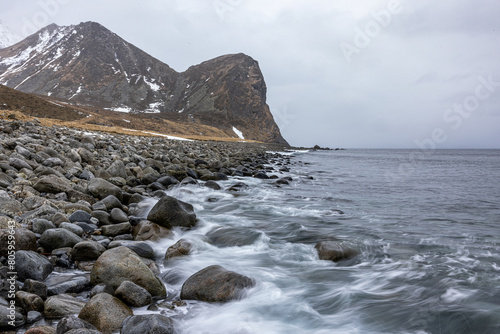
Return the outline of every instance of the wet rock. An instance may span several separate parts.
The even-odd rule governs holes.
[[[17,306],[21,307],[25,312],[34,311],[42,312],[44,307],[44,302],[41,297],[35,294],[30,293],[23,291],[16,291],[15,295]]]
[[[51,229],[44,232],[39,240],[40,243],[45,249],[50,251],[59,248],[68,247],[72,247],[83,240],[77,235],[65,229],[61,228],[57,228],[55,229]]]
[[[133,313],[128,306],[118,299],[106,293],[102,293],[93,297],[87,302],[79,314],[79,318],[84,320],[95,326],[100,331],[104,333],[111,333],[117,331],[121,328],[122,322],[128,317],[133,315]]]
[[[100,255],[106,251],[106,248],[96,241],[86,240],[76,244],[72,249],[71,253],[71,257],[73,261],[90,261],[97,260]]]
[[[248,288],[254,286],[254,281],[250,278],[227,270],[220,266],[215,265],[206,268],[189,277],[183,285],[181,292],[181,299],[187,299],[204,301],[209,302],[226,302],[241,298],[245,288]]]
[[[17,158],[9,158],[9,165],[13,167],[18,170],[25,168],[29,170],[33,170],[33,168],[25,161],[21,159]]]
[[[178,226],[192,228],[196,223],[196,216],[192,205],[176,199],[170,196],[163,196],[151,210],[147,219],[166,228],[170,228]]]
[[[329,241],[320,242],[314,246],[317,251],[319,258],[322,260],[329,260],[334,262],[338,262],[344,260],[348,260],[358,255],[359,251],[346,244],[341,242]]]
[[[115,208],[123,209],[121,208],[123,208],[121,203],[116,196],[110,195],[108,196],[107,196],[100,201],[100,203],[104,204],[105,208],[105,210],[108,210],[109,211]],[[93,209],[96,210],[98,209]],[[102,210],[104,209],[99,209]]]
[[[11,308],[10,310],[7,306],[1,305],[0,306],[0,330],[11,331],[13,327],[10,323],[13,319],[8,317],[11,316]],[[14,327],[15,328],[19,327],[25,324],[26,322],[26,318],[18,311],[21,309],[15,309],[13,313],[14,317]]]
[[[0,230],[0,256],[7,256],[8,252],[9,240],[9,236],[11,236],[13,231],[15,236],[15,250],[28,250],[35,251],[37,247],[36,242],[36,236],[33,232],[26,229],[19,228],[21,229],[14,229],[16,230],[6,229]]]
[[[123,281],[120,285],[115,291],[114,295],[128,305],[134,307],[142,307],[150,304],[152,300],[151,294],[145,289],[132,282],[128,281]]]
[[[196,185],[198,184],[196,180],[191,177],[187,177],[183,179],[180,184],[181,186],[192,185]]]
[[[85,303],[69,295],[65,294],[50,297],[45,301],[44,308],[44,314],[46,318],[62,318],[66,316],[70,316],[74,314],[78,314],[85,305]]]
[[[166,176],[160,177],[157,181],[165,187],[167,188],[172,185],[176,185],[180,183],[179,182],[177,179],[170,175],[168,175]]]
[[[122,160],[115,160],[111,165],[106,171],[113,177],[119,177],[125,179],[127,178],[127,174],[125,166]]]
[[[217,182],[210,180],[206,182],[205,182],[204,186],[214,190],[221,190],[222,188]]]
[[[90,214],[95,218],[98,219],[99,223],[99,225],[110,225],[111,223],[110,219],[110,215],[109,213],[105,211],[97,210],[98,211],[94,211]]]
[[[231,186],[226,190],[231,191],[237,192],[240,191],[244,191],[250,188],[249,187],[247,184],[246,184],[242,182],[239,182]]]
[[[171,259],[177,257],[188,255],[190,254],[193,247],[193,245],[188,241],[184,239],[181,239],[167,249],[164,259],[166,261]]]
[[[48,275],[52,272],[54,268],[50,261],[44,256],[37,253],[33,251],[27,251],[21,250],[16,252],[16,270],[18,277],[18,281],[24,281],[27,279],[31,279],[39,281],[42,281],[46,279]]]
[[[226,247],[241,246],[250,245],[254,243],[261,235],[259,232],[253,231],[243,227],[222,227],[211,231],[206,234],[207,237],[212,244],[219,247]]]
[[[83,329],[73,329],[66,332],[65,334],[102,334],[102,332],[97,330],[98,329],[85,329],[81,328]]]
[[[65,277],[57,276],[49,278],[46,282],[48,295],[51,296],[61,294],[79,293],[90,289],[92,285],[91,286],[90,280],[88,274],[82,277],[74,277],[69,280]]]
[[[115,236],[130,233],[131,227],[130,223],[126,222],[124,223],[116,224],[112,225],[108,225],[102,226],[101,231],[102,229],[102,234],[106,236]]]
[[[86,329],[93,330],[97,331],[96,327],[91,324],[88,322],[75,316],[67,316],[62,319],[58,322],[57,326],[57,330],[56,334],[64,334],[71,330],[76,329]]]
[[[47,297],[47,287],[45,283],[35,280],[30,279],[26,279],[22,288],[23,291],[33,294],[37,295],[43,299],[44,301]]]
[[[89,183],[88,187],[88,191],[95,197],[102,199],[110,195],[115,196],[120,202],[123,198],[122,192],[120,188],[101,178],[93,178]]]
[[[49,158],[42,162],[44,163],[41,163],[45,166],[53,168],[52,167],[60,166],[60,167],[64,166],[64,162],[59,158],[55,157],[51,157],[53,158]]]
[[[131,281],[144,288],[153,296],[157,296],[166,297],[166,292],[165,287],[146,264],[132,251],[124,246],[120,246],[106,251],[99,257],[94,266],[91,273],[91,282],[95,285],[100,283],[104,283],[115,289],[124,281]]]
[[[148,315],[138,315],[127,318],[123,323],[121,333],[122,334],[150,333],[161,334],[174,334],[176,333],[173,322],[171,319],[163,315],[157,314],[152,314]]]
[[[26,316],[26,322],[29,324],[33,323],[42,319],[43,319],[43,315],[41,312],[35,311],[29,311]]]
[[[22,207],[20,202],[14,199],[4,196],[0,196],[0,214],[12,218],[20,214],[22,210]]]
[[[6,174],[0,172],[0,187],[5,188],[11,187],[14,181],[14,179]]]
[[[152,222],[144,220],[134,227],[133,233],[135,241],[153,241],[155,242],[167,238],[173,238],[173,233],[168,229]]]
[[[135,252],[139,257],[146,258],[154,260],[155,258],[155,253],[152,247],[148,243],[139,241],[119,240],[115,240],[108,245],[108,249],[112,249],[117,247],[124,246]]]

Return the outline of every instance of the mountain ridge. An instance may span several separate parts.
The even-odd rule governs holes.
[[[72,102],[104,109],[140,113],[155,113],[158,117],[185,122],[199,122],[220,128],[228,135],[239,136],[234,127],[247,139],[289,145],[282,137],[266,102],[267,88],[257,61],[242,53],[221,56],[190,67],[185,72],[177,72],[166,64],[136,47],[98,23],[86,22],[77,25],[62,27],[52,24],[10,47],[0,50],[0,83],[24,92],[56,97]]]

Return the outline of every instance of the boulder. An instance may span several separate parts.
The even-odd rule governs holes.
[[[173,245],[168,248],[165,255],[164,260],[169,260],[173,258],[182,256],[189,255],[192,249],[192,244],[188,241],[184,239],[181,239],[178,241]]]
[[[56,227],[51,221],[44,219],[33,219],[29,224],[31,228],[31,230],[35,233],[41,234],[45,232],[46,230],[56,228]]]
[[[124,179],[128,178],[127,177],[127,174],[125,165],[124,165],[123,161],[119,160],[115,160],[111,165],[106,171],[113,177],[120,177]]]
[[[56,334],[56,328],[49,326],[37,326],[29,329],[24,333],[26,334]]]
[[[346,244],[342,242],[329,241],[320,242],[314,246],[317,251],[319,258],[322,260],[329,260],[334,262],[338,262],[344,260],[348,260],[358,255],[359,251]]]
[[[192,205],[179,200],[170,196],[164,196],[155,204],[148,215],[147,219],[166,228],[178,227],[193,227],[196,223],[196,216]]]
[[[153,241],[155,242],[165,238],[173,238],[173,233],[168,229],[152,222],[144,220],[134,227],[133,231],[134,239],[137,241]]]
[[[140,241],[120,240],[114,240],[108,245],[108,249],[116,248],[117,247],[124,246],[135,252],[139,257],[146,258],[154,260],[156,256],[152,247],[148,243]]]
[[[71,257],[73,261],[90,261],[97,260],[101,254],[105,252],[106,248],[96,241],[86,240],[76,244],[73,248],[71,252]]]
[[[248,229],[243,227],[222,227],[211,231],[206,234],[211,243],[219,247],[226,247],[241,246],[250,245],[254,243],[261,235],[261,233],[254,231]]]
[[[22,206],[20,202],[14,199],[10,198],[6,196],[0,196],[0,214],[12,218],[20,214],[22,210]]]
[[[56,334],[64,334],[71,330],[76,329],[81,329],[98,330],[93,325],[86,321],[75,316],[67,316],[62,319],[58,322],[56,330]]]
[[[122,246],[105,251],[98,259],[95,263],[91,273],[91,282],[95,285],[100,283],[104,283],[110,286],[114,289],[118,288],[123,281],[130,281],[146,289],[153,296],[166,297],[166,292],[165,287],[146,264],[131,250],[123,246]]]
[[[120,188],[101,178],[94,178],[89,182],[88,189],[89,193],[98,198],[102,199],[110,195],[115,196],[120,202],[123,198],[122,192]]]
[[[60,228],[50,229],[45,231],[40,237],[39,242],[47,251],[51,251],[55,249],[67,247],[73,247],[78,243],[82,241],[82,238],[66,229]]]
[[[119,223],[128,222],[128,218],[126,213],[122,210],[119,208],[113,208],[110,213],[110,217],[113,222],[115,223]]]
[[[99,203],[102,203],[108,211],[114,209],[114,208],[118,208],[122,209],[123,208],[122,204],[118,198],[112,195],[109,195],[101,200]]]
[[[29,293],[38,295],[40,297],[44,300],[47,298],[47,287],[45,283],[38,281],[30,279],[26,279],[22,288],[22,290]]]
[[[83,237],[84,233],[84,232],[83,228],[76,224],[64,222],[60,224],[59,227],[60,228],[67,230],[80,237]]]
[[[37,311],[29,311],[26,316],[26,320],[28,324],[30,324],[42,319],[43,319],[43,314]]]
[[[68,218],[71,223],[78,222],[82,222],[89,223],[91,218],[92,218],[91,214],[83,210],[78,210],[74,212],[68,217]]]
[[[27,279],[31,279],[39,281],[42,281],[46,279],[48,275],[52,272],[54,268],[51,262],[44,256],[40,254],[33,251],[26,251],[22,250],[15,253],[16,259],[16,270],[18,277],[18,281],[24,281]]]
[[[53,276],[49,278],[46,282],[47,286],[47,291],[49,296],[67,293],[79,293],[88,290],[92,287],[88,274],[84,274],[86,275],[75,277],[69,279],[63,276]]]
[[[46,318],[61,318],[79,313],[85,305],[85,303],[69,295],[65,294],[50,297],[45,301],[44,308],[44,314]]]
[[[150,293],[145,289],[132,282],[128,281],[123,281],[120,285],[115,291],[114,295],[128,305],[134,307],[142,307],[148,305],[152,302],[152,297]]]
[[[181,299],[188,299],[209,302],[226,302],[241,298],[244,289],[254,286],[254,282],[251,278],[229,271],[222,267],[217,265],[213,265],[202,270],[189,277],[183,285],[181,292]]]
[[[79,318],[84,320],[95,326],[100,331],[104,333],[110,333],[117,332],[121,327],[123,321],[128,317],[134,315],[130,308],[118,299],[106,293],[102,293],[94,296],[87,302],[79,314]]]
[[[176,332],[174,328],[173,321],[169,318],[163,315],[159,314],[151,314],[149,315],[136,315],[128,318],[124,321],[122,325],[121,334],[149,333],[159,334],[175,334]]]

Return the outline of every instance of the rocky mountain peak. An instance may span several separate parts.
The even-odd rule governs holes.
[[[10,48],[0,50],[0,83],[20,91],[59,98],[72,102],[117,111],[139,113],[157,113],[159,117],[179,121],[201,123],[217,127],[231,136],[268,142],[285,143],[266,103],[266,85],[257,61],[242,53],[221,56],[191,67],[183,73],[178,73],[166,64],[144,52],[96,22],[85,22],[74,26],[60,27],[54,24],[46,27]]]

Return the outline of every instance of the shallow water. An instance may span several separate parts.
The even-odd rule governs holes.
[[[500,233],[498,201],[500,197],[500,151],[435,151],[412,163],[401,173],[399,167],[407,162],[412,151],[382,150],[298,153],[292,160],[292,172],[282,174],[294,178],[291,185],[278,188],[269,181],[245,178],[240,180],[250,185],[249,190],[236,194],[193,186],[169,191],[170,195],[193,204],[200,221],[198,228],[188,232],[176,231],[176,238],[154,245],[160,255],[182,236],[197,245],[194,254],[168,263],[163,272],[173,270],[183,278],[176,284],[167,284],[170,299],[178,296],[184,278],[208,266],[216,264],[253,278],[257,283],[241,300],[222,305],[193,302],[167,313],[177,319],[177,325],[187,333],[500,333]],[[337,263],[319,260],[313,245],[322,240],[340,240],[348,242],[361,250],[361,255],[351,260]],[[214,245],[205,241],[214,231],[222,238]],[[232,179],[221,183],[225,188],[236,182]]]

